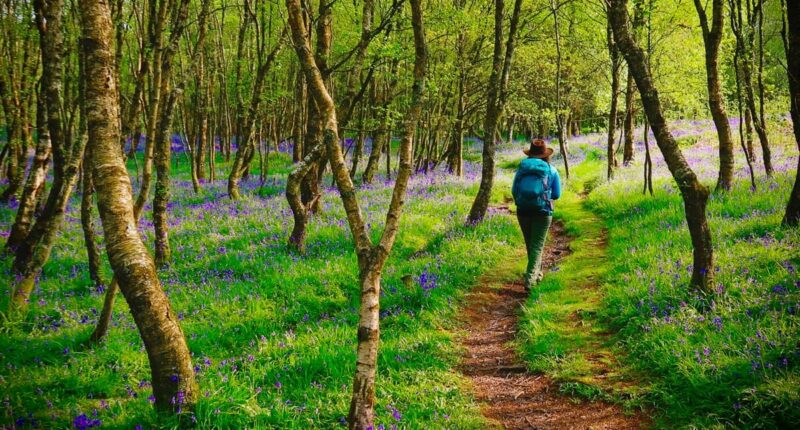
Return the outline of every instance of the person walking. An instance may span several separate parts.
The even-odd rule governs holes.
[[[524,276],[525,288],[528,291],[542,279],[542,254],[554,209],[554,201],[561,197],[561,184],[558,172],[550,163],[550,158],[553,153],[553,149],[548,147],[543,139],[533,139],[528,149],[522,151],[528,156],[521,161],[512,185],[512,193],[517,209],[517,216],[526,245],[528,260],[526,271]]]

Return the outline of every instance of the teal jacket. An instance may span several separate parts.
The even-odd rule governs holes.
[[[512,195],[516,195],[516,190],[520,176],[527,171],[536,168],[540,168],[543,163],[550,169],[549,183],[549,197],[551,201],[559,199],[561,195],[561,190],[560,177],[556,168],[555,168],[544,160],[537,158],[526,158],[521,161],[518,169],[515,175],[512,187]],[[523,216],[542,215],[552,215],[552,210],[545,211],[545,213],[523,213],[518,209],[518,214]]]

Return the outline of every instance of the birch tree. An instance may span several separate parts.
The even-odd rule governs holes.
[[[361,295],[358,330],[357,363],[348,423],[351,429],[366,430],[374,426],[375,380],[379,335],[379,307],[381,272],[396,238],[407,186],[412,170],[413,140],[417,123],[421,114],[427,66],[427,50],[425,41],[421,1],[411,0],[415,52],[414,83],[412,91],[412,103],[405,120],[404,133],[401,143],[399,168],[383,232],[377,244],[372,242],[357,199],[355,189],[346,166],[339,140],[336,108],[311,51],[309,37],[303,24],[300,0],[287,0],[288,17],[295,49],[306,77],[310,94],[318,108],[324,125],[323,140],[329,155],[334,177],[347,217],[348,222],[355,244],[359,268],[359,279]]]
[[[120,137],[119,108],[114,71],[115,50],[112,36],[113,28],[108,4],[101,0],[79,0],[83,37],[82,50],[86,60],[84,78],[86,89],[86,109],[92,172],[97,192],[98,206],[107,245],[105,250],[142,339],[149,358],[156,409],[167,411],[180,412],[191,408],[197,397],[197,388],[188,348],[181,328],[156,275],[155,265],[139,235],[136,225],[131,184],[119,146]]]

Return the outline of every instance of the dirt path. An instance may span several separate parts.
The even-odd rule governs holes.
[[[525,303],[527,297],[522,281],[509,281],[508,270],[497,270],[480,278],[479,285],[468,297],[464,317],[466,335],[461,341],[467,352],[461,364],[461,372],[472,380],[476,397],[482,405],[482,413],[501,428],[512,429],[635,429],[644,427],[640,418],[625,415],[619,406],[603,402],[579,401],[559,394],[557,385],[545,375],[529,373],[521,359],[516,355],[512,343],[516,335],[520,306]],[[562,224],[555,222],[551,228],[543,262],[548,271],[563,257],[569,253],[569,239]],[[524,252],[512,258],[524,258]]]

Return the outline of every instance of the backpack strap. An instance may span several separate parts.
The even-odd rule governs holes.
[[[543,184],[544,198],[551,212],[554,210],[553,202],[550,197],[551,190],[550,185],[550,177],[552,173],[552,166],[551,171],[543,180]]]

